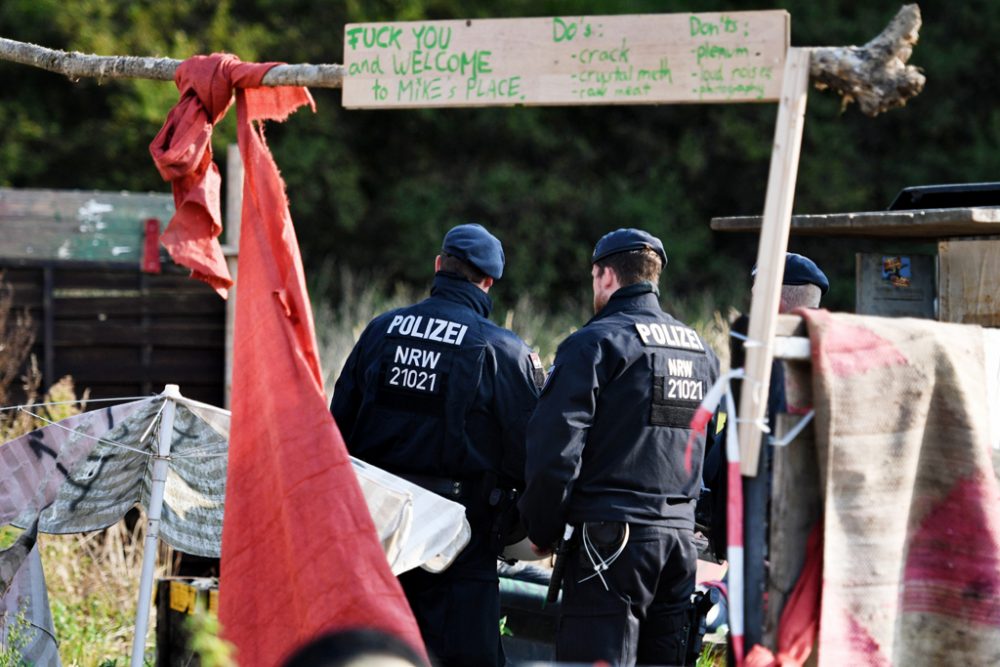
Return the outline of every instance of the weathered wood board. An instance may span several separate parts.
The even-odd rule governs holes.
[[[781,9],[768,11],[528,18],[351,24],[345,26],[343,105],[349,108],[383,108],[526,105],[589,105],[776,101],[779,97],[785,56],[789,43],[789,14]]]
[[[169,194],[87,191],[65,191],[0,188],[0,258],[40,260],[52,259],[121,262],[138,266],[142,256],[145,220],[153,218],[160,220],[161,233],[175,212],[173,198]]]
[[[1000,207],[976,207],[969,208],[934,209],[899,211],[877,211],[835,214],[797,215],[792,217],[791,234],[807,236],[852,236],[905,238],[944,238],[942,237],[1000,234]],[[711,222],[712,230],[724,232],[760,232],[762,218],[758,216],[714,217]]]
[[[940,321],[982,325],[986,327],[1000,327],[1000,240],[988,239],[945,240],[939,243],[940,276],[939,285],[939,317]]]

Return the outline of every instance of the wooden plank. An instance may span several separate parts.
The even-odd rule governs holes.
[[[738,414],[740,419],[739,434],[741,453],[741,473],[746,476],[756,476],[771,368],[773,340],[775,335],[785,251],[787,246],[807,97],[810,56],[808,49],[790,48],[783,77],[784,83],[778,115],[766,196],[764,221],[757,257],[757,274],[751,304],[748,338],[754,343],[746,346],[746,370]]]
[[[139,275],[138,271],[122,272],[112,272],[97,268],[93,269],[76,269],[68,270],[56,269],[54,285],[56,290],[66,289],[70,290],[91,289],[127,289],[134,290],[139,287]]]
[[[195,324],[150,323],[145,329],[137,322],[122,322],[118,320],[102,322],[91,321],[56,321],[54,329],[53,346],[58,347],[82,347],[95,346],[134,347],[149,345],[159,348],[199,348],[222,349],[224,345],[224,325],[216,320]]]
[[[810,530],[821,515],[823,499],[820,472],[813,426],[809,425],[787,446],[773,448],[772,496],[769,531],[771,548],[768,578],[768,602],[765,623],[764,644],[775,650],[777,628],[781,613],[798,579],[805,561],[805,547]],[[810,367],[803,363],[785,363],[787,397],[790,410],[795,406],[800,410],[812,407]],[[776,433],[781,437],[797,424],[802,414],[778,414]]]
[[[61,317],[93,316],[99,319],[112,319],[122,317],[133,317],[140,313],[145,301],[149,301],[149,312],[154,315],[188,314],[211,315],[221,315],[224,308],[224,301],[201,294],[173,294],[167,299],[151,299],[137,294],[125,294],[120,297],[94,297],[60,298],[56,300],[56,306]]]
[[[773,356],[777,359],[787,360],[806,361],[811,360],[811,346],[809,338],[801,337],[787,337],[776,335],[774,342]]]
[[[50,267],[46,267],[43,272],[42,340],[44,349],[42,363],[43,378],[55,378],[54,369],[55,359],[53,343],[53,337],[55,314],[55,301],[53,293],[54,270]]]
[[[59,270],[81,271],[98,270],[121,273],[135,272],[139,270],[138,264],[101,260],[59,259],[40,257],[0,257],[0,269],[8,269],[12,268],[28,270],[35,269],[39,270],[47,266],[53,266]],[[190,273],[190,269],[168,262],[162,265],[162,273],[156,275],[176,277],[182,276],[187,277]]]
[[[980,325],[987,327],[1000,327],[1000,240],[947,240],[939,243],[940,278],[939,285],[940,321]]]
[[[67,349],[60,356],[55,377],[70,374],[82,384],[95,382],[112,383],[148,382],[154,385],[196,383],[201,384],[218,383],[223,371],[223,355],[218,351],[194,355],[189,351],[183,355],[178,354],[153,360],[149,367],[142,364],[138,348],[108,348]]]
[[[784,336],[789,337],[793,336],[800,337],[808,337],[808,332],[804,320],[801,315],[791,314],[779,314],[777,318],[775,332],[776,336]]]
[[[23,283],[9,283],[4,279],[3,284],[11,287],[13,291],[13,303],[14,307],[19,309],[23,308],[38,309],[42,306],[43,292],[39,275],[38,282],[29,284]]]
[[[797,215],[792,218],[791,233],[802,236],[850,236],[929,239],[957,236],[1000,235],[1000,207],[980,207],[900,211],[878,211],[815,215]],[[723,232],[758,232],[761,227],[762,216],[714,217],[710,223],[713,230]]]
[[[167,264],[165,274],[139,274],[136,266],[74,260],[0,258],[0,267],[15,288],[15,303],[28,306],[37,340],[31,352],[46,366],[43,383],[47,385],[65,375],[73,376],[78,393],[89,389],[93,398],[144,395],[169,383],[181,383],[187,396],[217,405],[222,403],[224,303],[211,289]],[[49,309],[44,309],[44,276],[49,275]]]
[[[528,18],[351,24],[345,26],[343,105],[349,108],[382,108],[529,105],[589,105],[777,101],[780,92],[785,53],[789,43],[789,14],[781,9],[768,11]]]

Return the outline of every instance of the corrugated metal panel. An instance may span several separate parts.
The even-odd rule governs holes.
[[[145,221],[151,218],[159,219],[162,232],[174,212],[173,198],[170,194],[90,191],[67,191],[0,188],[0,258],[87,260],[132,264],[138,267],[142,255]]]

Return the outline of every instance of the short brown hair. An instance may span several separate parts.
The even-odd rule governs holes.
[[[470,263],[455,256],[445,253],[441,253],[441,270],[462,275],[471,282],[476,283],[481,283],[488,277],[488,275]]]
[[[600,260],[595,264],[599,270],[599,275],[603,275],[605,268],[611,268],[617,276],[621,285],[626,286],[646,281],[657,284],[663,267],[660,257],[655,251],[649,248],[640,249],[616,253]]]

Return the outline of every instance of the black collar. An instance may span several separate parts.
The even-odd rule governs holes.
[[[488,294],[460,274],[444,271],[436,272],[432,285],[431,292],[432,297],[441,298],[470,308],[483,317],[488,317],[492,311],[493,304]]]
[[[647,281],[626,286],[619,289],[612,294],[608,302],[590,321],[594,321],[624,310],[660,310],[658,295],[659,291],[656,285]]]

